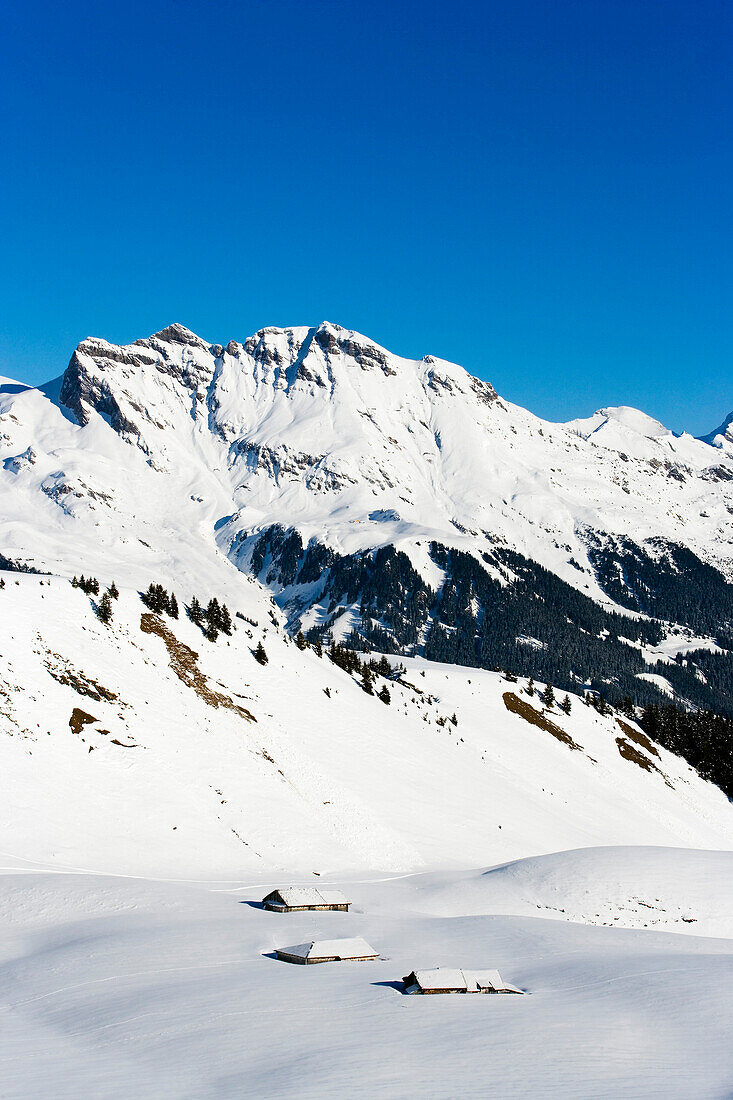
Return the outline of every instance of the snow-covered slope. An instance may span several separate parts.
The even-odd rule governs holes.
[[[722,793],[624,719],[600,715],[575,697],[570,714],[543,710],[524,684],[495,673],[407,658],[402,683],[389,682],[389,706],[313,649],[300,650],[283,630],[281,617],[257,582],[238,581],[234,634],[210,642],[190,620],[150,614],[134,590],[123,587],[107,626],[96,617],[93,600],[64,578],[0,572],[0,916],[0,1093],[11,1100],[138,1097],[340,1096],[484,1095],[721,1097],[733,1071],[726,1031],[731,1010],[733,807]],[[415,967],[497,968],[528,997],[401,998],[400,980]],[[292,883],[338,885],[353,902],[349,913],[268,914],[257,903],[274,886]],[[274,960],[273,951],[291,943],[362,936],[380,953],[374,962],[295,967]],[[267,665],[253,659],[258,641],[265,645]]]
[[[96,619],[90,598],[64,580],[6,573],[0,595],[0,815],[5,856],[62,868],[174,877],[233,877],[282,867],[307,875],[345,869],[410,870],[423,867],[492,865],[532,854],[599,844],[647,844],[730,849],[733,845],[733,807],[716,787],[701,780],[681,759],[653,746],[639,731],[576,701],[570,716],[554,711],[549,729],[532,723],[542,708],[517,685],[494,673],[407,660],[406,685],[390,684],[389,706],[312,649],[301,651],[253,601],[238,606],[257,626],[235,616],[235,633],[211,643],[188,619],[151,616],[134,591],[122,590],[109,626]],[[251,653],[261,640],[270,661],[261,667]],[[522,714],[516,700],[536,709]]]
[[[733,939],[733,853],[669,848],[608,846],[599,848],[591,847],[523,859],[478,872],[424,875],[405,880],[403,903],[438,916],[505,914],[535,916],[578,923],[653,930]]]

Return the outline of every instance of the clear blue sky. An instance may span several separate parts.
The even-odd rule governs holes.
[[[125,343],[179,320],[215,343],[240,338],[265,325],[313,324],[327,318],[365,333],[401,355],[441,355],[492,381],[505,396],[552,420],[584,415],[605,404],[636,404],[678,430],[709,431],[733,408],[732,135],[733,5],[727,0],[506,0],[480,3],[397,0],[163,0],[6,2],[0,49],[2,172],[0,176],[0,372],[37,383],[61,372],[77,342],[89,333]]]

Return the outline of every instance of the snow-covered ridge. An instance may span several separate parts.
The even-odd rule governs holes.
[[[733,454],[686,435],[678,437],[636,409],[605,409],[586,420],[552,425],[499,398],[491,386],[452,364],[427,356],[419,360],[402,359],[357,333],[324,322],[316,328],[264,329],[240,343],[210,344],[178,324],[124,347],[89,337],[78,346],[63,379],[57,404],[39,390],[16,391],[7,383],[0,394],[0,454],[5,466],[0,485],[4,516],[17,522],[4,528],[1,549],[41,561],[38,532],[60,527],[57,510],[39,505],[38,489],[77,522],[96,504],[89,491],[108,494],[105,522],[136,537],[142,498],[176,518],[193,511],[199,530],[215,531],[218,548],[226,555],[242,535],[275,523],[298,527],[306,542],[313,534],[343,554],[370,546],[403,543],[410,553],[425,538],[472,549],[490,534],[546,565],[569,582],[597,595],[582,536],[586,529],[644,539],[663,535],[730,571],[733,554]],[[24,504],[35,512],[35,531],[23,531]],[[30,446],[34,456],[19,471],[14,465]],[[132,480],[138,485],[133,513],[126,490]],[[159,534],[153,545],[158,556],[167,551]]]

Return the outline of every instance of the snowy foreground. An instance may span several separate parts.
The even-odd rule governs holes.
[[[733,1095],[733,808],[720,791],[632,727],[573,700],[571,715],[552,709],[550,731],[517,714],[516,699],[540,709],[537,698],[499,674],[411,660],[387,707],[324,657],[296,648],[263,590],[235,575],[226,596],[238,626],[231,638],[209,643],[189,620],[147,617],[137,592],[122,576],[112,623],[100,623],[90,599],[63,579],[3,573],[0,612],[0,1093],[3,1100],[256,1097],[430,1096],[724,1098]],[[528,996],[403,997],[398,984],[411,970],[435,966],[497,970]],[[379,961],[302,967],[276,961],[273,950],[314,939],[360,936],[380,952]],[[338,887],[354,902],[350,913],[273,914],[255,904],[272,888],[292,883]],[[251,654],[260,641],[270,658],[263,668]]]
[[[175,1098],[266,1096],[513,1097],[727,1097],[733,1087],[733,939],[590,926],[542,917],[493,915],[502,896],[490,874],[425,876],[339,883],[354,900],[353,912],[279,915],[254,907],[270,883],[177,884],[93,875],[8,871],[0,886],[3,1009],[0,1033],[0,1096],[14,1097]],[[632,879],[644,862],[654,886],[642,900],[671,897],[691,906],[701,923],[714,918],[733,937],[733,906],[728,895],[724,914],[709,895],[704,910],[694,866],[696,854],[668,849],[611,850],[611,865],[618,872],[629,859]],[[495,967],[529,993],[528,997],[475,996],[403,997],[396,984],[411,968],[436,964]],[[377,962],[298,967],[274,960],[273,948],[322,935],[364,935],[383,955]],[[570,860],[560,897],[576,907],[593,890],[600,908],[606,901],[607,853],[599,849],[584,852],[585,877],[577,888],[573,877],[575,853],[549,857],[556,886],[562,886],[562,859]],[[704,872],[720,884],[731,880],[731,854],[704,853]],[[541,879],[547,865],[538,859],[524,877]],[[479,897],[486,884],[487,912],[480,913]]]

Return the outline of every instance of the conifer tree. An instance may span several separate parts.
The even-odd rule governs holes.
[[[363,690],[369,695],[373,694],[373,674],[371,669],[368,664],[364,663],[362,667],[362,681],[361,685]]]
[[[261,640],[259,641],[253,655],[258,662],[264,667],[268,662],[268,657]]]
[[[306,649],[308,644],[301,630],[299,630],[297,636],[296,634],[295,643],[298,649],[302,651]]]
[[[203,618],[203,612],[198,598],[194,595],[191,600],[188,610],[189,617],[195,624],[200,625]]]
[[[392,668],[390,662],[384,654],[377,663],[375,671],[386,679],[390,678],[392,674]]]
[[[527,684],[526,692],[529,697],[533,697],[535,693],[534,679],[530,677]]]
[[[225,634],[229,636],[232,634],[232,622],[229,610],[225,604],[222,604],[220,608],[218,624],[219,629]]]
[[[115,600],[119,598],[119,592],[116,585],[113,580],[108,590],[111,599],[115,599]]]
[[[562,711],[568,716],[571,712],[571,702],[570,697],[566,694],[562,701],[560,702],[559,706]]]
[[[179,609],[175,593],[171,593],[170,598],[168,604],[168,612],[170,616],[174,619],[179,619]]]
[[[555,704],[555,694],[552,685],[548,683],[543,691],[540,695],[540,699],[544,706],[549,709]]]
[[[109,592],[104,592],[100,600],[97,609],[97,615],[100,620],[105,623],[110,623],[112,616],[112,604]]]
[[[377,697],[384,703],[388,705],[390,704],[391,700],[390,694],[386,685],[384,685],[377,694]]]
[[[169,603],[168,594],[162,585],[151,582],[148,588],[141,598],[144,604],[152,611],[158,615],[168,610]]]

